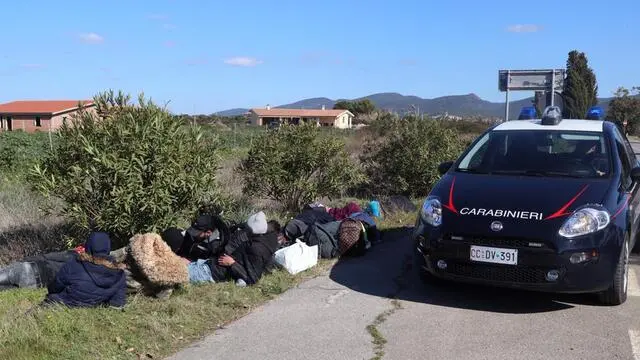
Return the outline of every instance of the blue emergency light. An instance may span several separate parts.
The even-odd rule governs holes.
[[[536,112],[537,114],[535,107],[531,106],[527,107],[523,107],[520,112],[518,119],[519,120],[525,120],[532,119],[536,118]]]
[[[604,116],[604,112],[601,106],[592,106],[588,111],[586,117],[586,119],[591,120],[602,120]]]

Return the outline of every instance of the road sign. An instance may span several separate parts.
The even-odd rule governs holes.
[[[499,70],[499,89],[501,92],[512,91],[551,91],[551,84],[556,83],[553,87],[553,92],[561,92],[563,88],[565,75],[565,69],[543,69],[539,70]]]

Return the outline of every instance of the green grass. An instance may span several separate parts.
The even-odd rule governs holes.
[[[389,316],[393,315],[397,310],[402,309],[402,304],[397,300],[395,299],[391,301],[392,308],[383,312],[377,316],[373,322],[369,325],[366,328],[372,338],[372,343],[374,346],[374,357],[371,358],[371,360],[379,360],[383,358],[385,354],[384,350],[387,340],[379,330],[379,326],[383,324],[387,320]]]
[[[321,261],[319,265],[302,274],[292,276],[282,270],[266,276],[255,286],[240,289],[231,284],[220,284],[185,287],[166,301],[139,296],[130,298],[124,311],[109,309],[38,309],[28,314],[24,314],[41,301],[46,294],[45,290],[21,290],[0,292],[0,359],[113,359],[158,358],[171,354],[225,324],[247,314],[253,309],[306,279],[324,273],[335,261]],[[48,138],[41,134],[33,136],[16,133],[4,136],[12,142],[10,146],[0,147],[0,168],[7,175],[9,168],[15,176],[4,178],[0,174],[0,265],[27,255],[49,251],[64,245],[67,232],[63,219],[54,215],[45,217],[36,209],[44,204],[44,199],[29,190],[23,176],[30,166],[13,160],[13,156],[35,158],[49,145]],[[254,138],[265,130],[238,126],[235,131],[231,129],[216,132],[221,139],[225,166],[220,172],[223,192],[240,200],[238,208],[225,214],[244,219],[252,211],[265,209],[270,218],[280,220],[283,225],[288,219],[267,208],[263,200],[243,199],[237,176],[233,171],[239,160],[243,157]],[[414,224],[416,213],[410,213],[377,220],[380,230]],[[322,136],[339,136],[347,140],[347,147],[357,151],[362,141],[355,132],[323,128]],[[331,200],[331,206],[343,206],[348,200],[356,200],[363,206],[367,200],[349,199]]]
[[[160,358],[173,353],[221,326],[248,313],[253,309],[304,280],[321,274],[328,270],[335,261],[321,261],[319,265],[303,273],[293,276],[284,271],[278,271],[266,276],[256,285],[240,289],[231,283],[203,285],[189,285],[175,293],[167,301],[140,296],[130,296],[124,310],[106,308],[92,309],[70,309],[59,307],[48,309],[38,309],[29,314],[24,314],[44,298],[45,290],[24,290],[0,292],[0,359],[7,359],[123,359],[149,358]]]
[[[336,259],[320,261],[317,266],[305,272],[293,276],[284,271],[278,271],[264,276],[258,284],[242,289],[231,283],[203,285],[189,285],[177,291],[167,301],[141,296],[130,296],[124,311],[108,308],[86,309],[70,309],[59,307],[48,309],[38,309],[28,314],[29,310],[42,301],[46,293],[45,289],[5,291],[0,293],[0,359],[113,359],[160,358],[172,354],[220,327],[247,314],[253,309],[309,278],[324,274],[335,264]],[[397,214],[378,221],[379,227],[385,229],[414,224],[415,214]],[[376,328],[388,314],[375,321],[370,330],[377,351],[383,354],[384,340]]]

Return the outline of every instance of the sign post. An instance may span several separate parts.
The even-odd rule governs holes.
[[[547,106],[555,104],[554,95],[557,92],[561,93],[564,86],[565,73],[565,69],[537,69],[533,70],[499,70],[499,90],[506,93],[505,118],[507,122],[509,118],[509,91],[544,91],[551,94],[551,99],[547,102]]]

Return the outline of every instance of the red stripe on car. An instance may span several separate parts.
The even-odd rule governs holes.
[[[557,211],[550,215],[545,218],[545,220],[548,220],[568,215],[571,213],[566,210],[582,195],[589,185],[585,185],[575,196],[564,205]]]
[[[455,177],[453,177],[452,182],[450,188],[449,195],[448,204],[443,205],[444,207],[453,212],[457,214],[458,212],[453,203],[453,195],[454,189]]]

